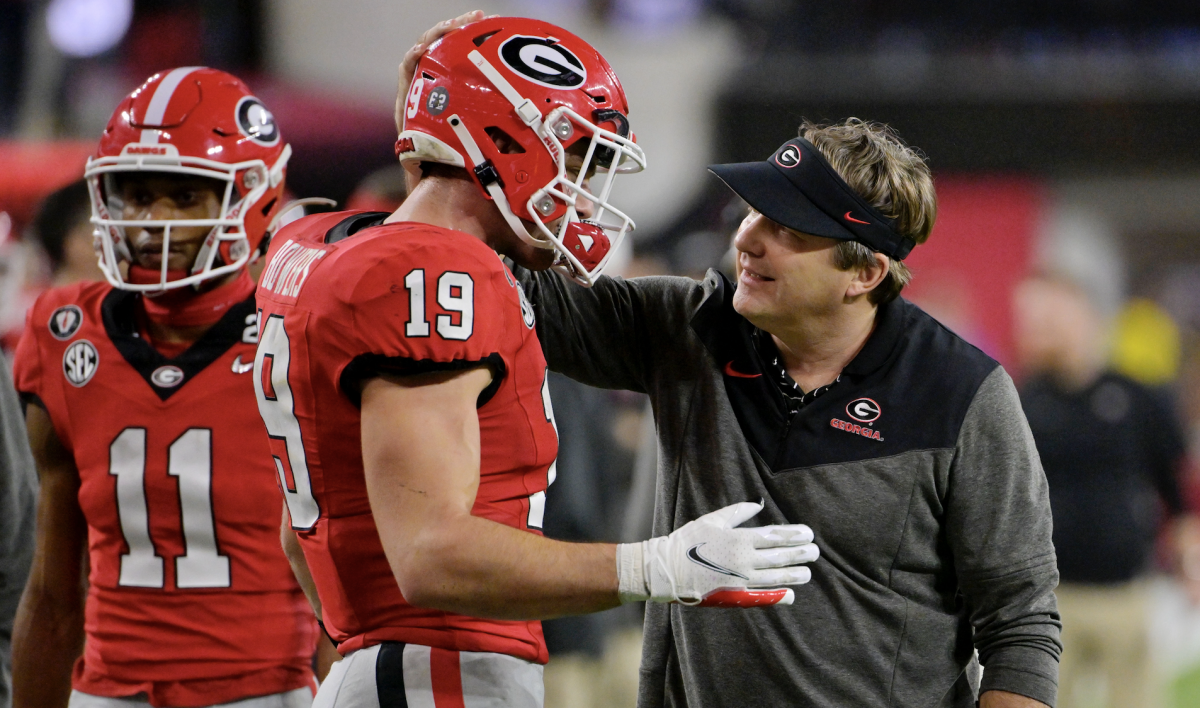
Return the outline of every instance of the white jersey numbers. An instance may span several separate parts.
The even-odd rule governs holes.
[[[285,459],[273,454],[274,461],[294,529],[309,529],[315,525],[319,517],[319,507],[312,493],[310,477],[299,422],[294,412],[294,400],[288,377],[290,361],[290,342],[281,315],[270,315],[263,325],[254,365],[254,382],[259,411],[270,438],[284,443]]]
[[[405,277],[405,286],[409,293],[410,303],[410,317],[405,329],[405,335],[411,338],[428,337],[430,333],[430,326],[426,318],[425,303],[425,269],[414,269]]]
[[[529,497],[529,512],[527,524],[530,528],[542,529],[544,522],[546,491],[539,491]],[[551,423],[557,436],[557,426],[554,416],[549,387],[548,369],[545,374],[541,391],[544,412],[546,420]],[[549,466],[547,474],[547,487],[555,481],[557,460],[553,460]]]
[[[185,554],[175,558],[175,586],[181,589],[231,587],[229,557],[219,553],[212,502],[211,429],[191,428],[179,437],[168,449],[168,474],[177,478]],[[157,552],[150,534],[150,513],[145,492],[146,448],[146,430],[142,428],[125,428],[110,445],[110,474],[116,477],[116,497],[121,530],[129,550],[121,556],[118,585],[130,587],[164,588],[164,560]]]
[[[438,305],[449,313],[457,313],[459,321],[456,325],[451,314],[437,315],[437,332],[446,340],[468,340],[472,333],[474,312],[473,281],[468,273],[456,272],[444,272],[438,280]]]
[[[212,431],[208,429],[189,429],[169,447],[168,474],[178,478],[182,525],[186,547],[185,555],[176,559],[176,587],[183,588],[226,587],[230,586],[230,559],[218,553],[211,495],[212,470],[211,457],[211,443]]]
[[[436,299],[438,306],[448,314],[437,314],[436,319],[436,331],[443,340],[465,341],[473,334],[474,308],[474,281],[468,273],[448,271],[441,274],[436,283]],[[430,327],[426,307],[426,273],[424,269],[414,269],[407,274],[404,283],[409,295],[409,319],[405,327],[405,336],[412,338],[430,336]]]

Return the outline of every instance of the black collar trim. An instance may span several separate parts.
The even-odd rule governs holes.
[[[735,288],[725,275],[715,270],[710,270],[707,277],[715,286],[699,307],[690,325],[722,368],[730,361],[737,372],[749,374],[768,374],[756,354],[752,336],[756,328],[732,308],[732,298]],[[896,350],[905,331],[906,316],[901,297],[878,306],[875,328],[860,352],[843,370],[843,374],[858,376],[873,373],[886,363]]]
[[[248,317],[255,315],[255,300],[253,295],[229,309],[216,324],[179,356],[172,359],[162,354],[138,334],[135,309],[141,294],[114,289],[105,296],[101,306],[103,323],[108,336],[121,355],[141,376],[162,401],[166,400],[236,344],[243,341],[243,334],[248,325]],[[155,373],[167,366],[174,366],[182,376],[173,385],[163,386],[156,382]],[[158,380],[169,381],[170,377],[159,376]]]
[[[855,376],[861,376],[873,373],[885,364],[896,350],[906,327],[906,315],[900,298],[896,298],[877,307],[875,327],[864,346],[851,362],[843,369],[843,373]]]
[[[355,234],[364,229],[381,225],[391,213],[385,212],[366,212],[353,215],[339,222],[327,232],[324,240],[324,244],[334,244]]]
[[[714,358],[717,367],[723,371],[727,392],[732,399],[750,401],[773,401],[772,414],[780,422],[785,422],[789,414],[787,403],[772,374],[765,369],[753,343],[754,326],[732,308],[733,285],[724,275],[711,269],[706,277],[714,286],[691,319],[691,327]]]

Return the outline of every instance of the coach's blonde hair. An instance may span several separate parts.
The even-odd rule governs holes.
[[[854,191],[885,216],[894,220],[898,234],[912,238],[916,244],[924,244],[932,230],[937,212],[936,196],[929,168],[921,154],[903,143],[891,128],[883,124],[851,118],[842,123],[831,125],[818,125],[805,121],[799,129],[799,135],[813,144]],[[886,278],[868,295],[872,303],[881,304],[894,299],[911,280],[911,272],[902,262],[892,259]],[[865,267],[875,263],[871,249],[855,241],[841,241],[835,249],[835,265],[844,270]]]

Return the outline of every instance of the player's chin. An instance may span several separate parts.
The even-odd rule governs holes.
[[[529,270],[536,271],[547,270],[553,263],[557,252],[551,248],[540,248],[521,242],[510,256],[517,264]]]
[[[170,252],[167,261],[167,268],[169,271],[174,270],[184,270],[189,269],[194,258],[195,254],[190,254]],[[161,252],[144,252],[136,255],[135,259],[138,265],[144,268],[152,270],[160,270],[162,267],[162,261]]]

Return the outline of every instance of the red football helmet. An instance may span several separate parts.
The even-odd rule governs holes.
[[[612,68],[596,50],[573,34],[546,22],[521,18],[490,18],[452,31],[433,44],[419,61],[404,107],[404,128],[395,147],[400,161],[429,161],[464,167],[500,210],[515,233],[529,244],[558,251],[555,266],[577,281],[590,286],[627,232],[635,228],[632,220],[609,202],[615,174],[644,170],[646,159],[629,130],[627,98]],[[565,170],[568,149],[583,157],[583,166],[574,178]],[[594,218],[580,220],[575,200],[583,198],[596,206]],[[594,169],[598,185],[585,185]],[[521,217],[536,225],[531,235]]]
[[[160,291],[199,283],[238,270],[258,256],[267,230],[282,206],[285,170],[292,149],[282,141],[273,116],[239,79],[224,72],[202,67],[186,67],[155,74],[120,103],[104,132],[96,156],[88,161],[85,173],[91,193],[97,252],[106,278],[116,288],[140,291]],[[195,175],[222,181],[225,186],[219,215],[212,219],[132,221],[111,217],[119,212],[112,178],[119,173],[137,171]],[[138,226],[164,229],[163,264],[158,283],[129,283],[118,267],[121,260],[132,260],[124,228]],[[171,227],[202,226],[212,227],[186,277],[169,279],[166,259]]]

